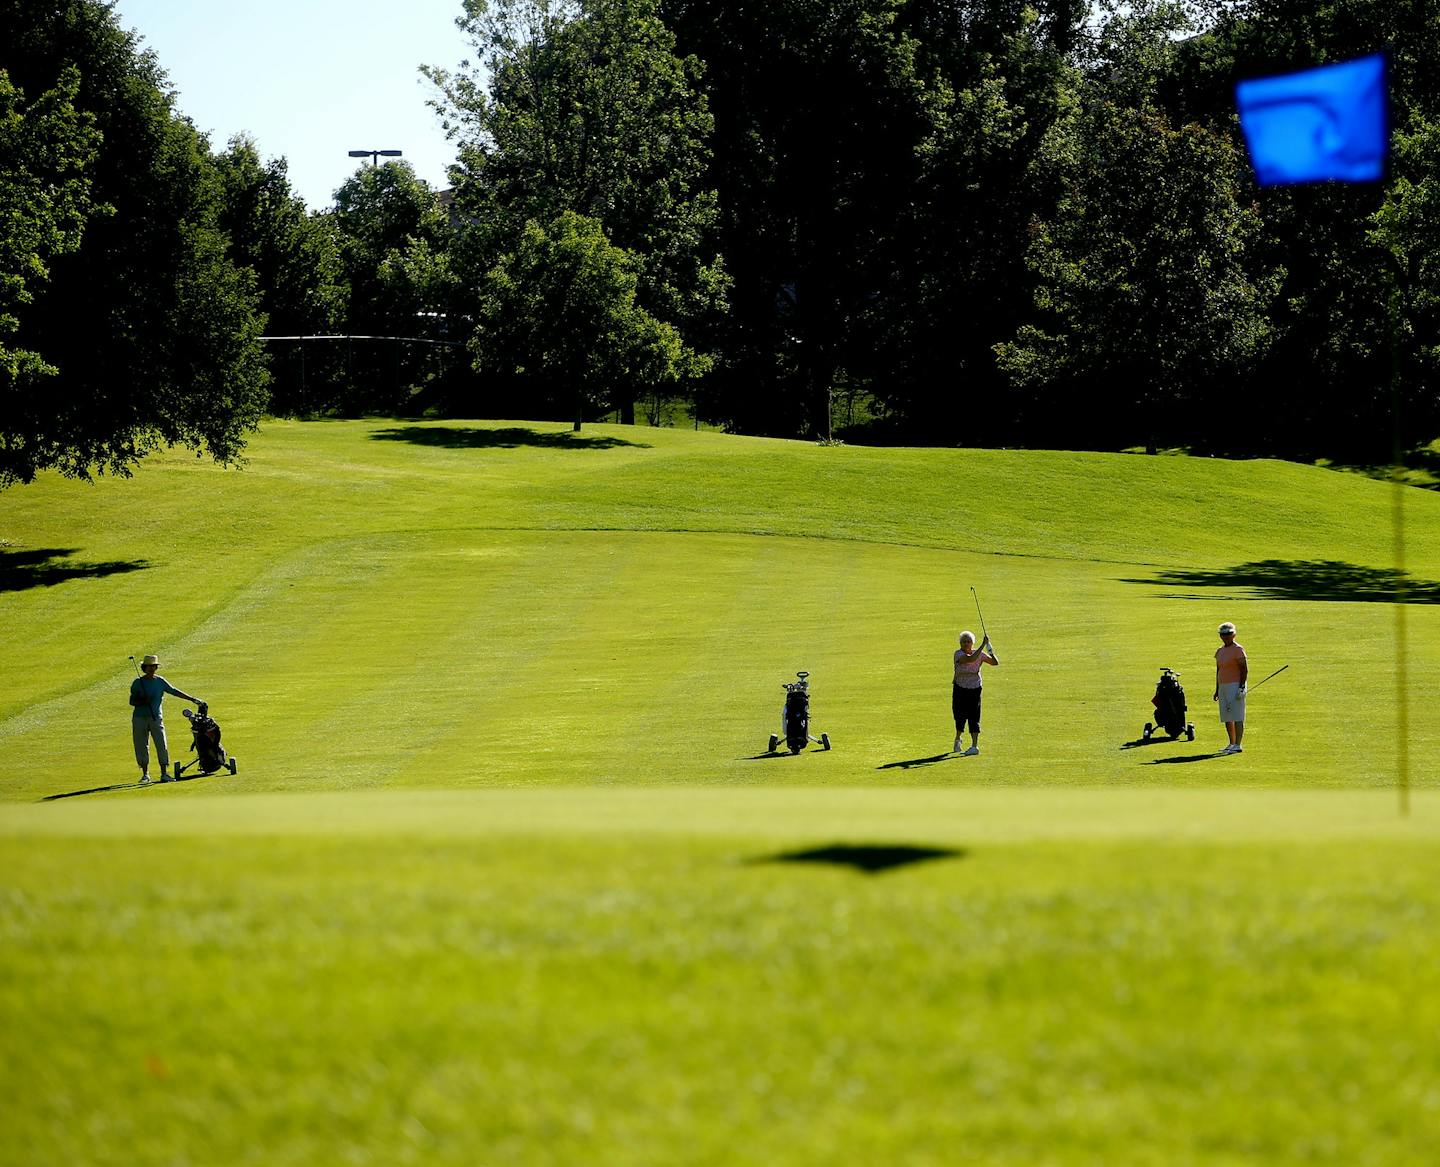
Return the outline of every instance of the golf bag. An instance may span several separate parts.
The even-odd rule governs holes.
[[[1173,741],[1184,733],[1190,741],[1194,740],[1195,733],[1194,724],[1186,721],[1187,705],[1184,691],[1179,681],[1179,674],[1168,668],[1163,668],[1152,702],[1155,707],[1155,723],[1146,722],[1143,733],[1143,740],[1150,740],[1158,724]]]
[[[192,737],[191,751],[197,755],[196,760],[176,765],[174,771],[176,778],[181,778],[185,769],[198,766],[201,774],[207,776],[223,768],[228,769],[233,776],[237,770],[236,759],[227,755],[221,744],[221,729],[218,723],[208,715],[208,704],[200,701],[197,713],[185,708],[182,712],[191,725]]]
[[[781,683],[786,692],[785,702],[781,712],[781,734],[770,736],[768,750],[772,753],[776,752],[779,742],[783,739],[792,754],[801,752],[808,743],[821,744],[826,751],[831,748],[828,734],[823,734],[818,739],[809,735],[809,705],[808,672],[799,671],[797,683]]]

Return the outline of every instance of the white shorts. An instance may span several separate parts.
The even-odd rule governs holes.
[[[1245,720],[1245,696],[1239,693],[1240,682],[1229,682],[1218,685],[1218,700],[1220,719],[1222,723],[1236,722],[1242,724]]]

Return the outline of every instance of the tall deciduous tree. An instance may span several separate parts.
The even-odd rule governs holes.
[[[337,191],[330,219],[340,238],[342,271],[347,288],[346,331],[357,336],[433,339],[434,323],[448,306],[429,297],[445,291],[444,257],[450,247],[450,225],[433,189],[402,159],[378,166],[362,165]],[[362,358],[350,362],[350,386],[343,406],[348,409],[399,409],[407,407],[417,382],[423,379],[431,353],[428,345],[393,340],[365,343]]]
[[[1075,21],[1074,0],[1040,0],[1032,5],[981,2],[958,5],[932,0],[780,0],[742,7],[719,0],[663,0],[681,49],[706,60],[705,87],[716,117],[714,174],[724,218],[723,249],[736,282],[724,360],[728,401],[716,405],[739,428],[795,433],[824,430],[830,388],[841,373],[870,384],[892,411],[932,422],[935,396],[990,389],[995,380],[989,346],[1006,335],[1027,303],[1023,224],[1046,203],[1026,171],[1056,107],[1055,79]]]
[[[23,394],[4,415],[4,461],[0,481],[27,481],[45,467],[83,478],[97,472],[129,473],[147,451],[166,444],[183,444],[224,463],[237,460],[266,403],[266,378],[253,276],[229,260],[226,235],[217,225],[219,186],[206,141],[174,109],[161,68],[118,24],[112,5],[96,0],[0,0],[0,59],[17,87],[28,93],[47,93],[73,67],[81,78],[73,106],[93,118],[102,140],[90,174],[92,201],[113,207],[113,215],[90,217],[77,250],[52,260],[49,280],[19,316],[16,344],[41,355],[57,370],[40,393]]]
[[[1152,447],[1183,433],[1187,442],[1225,441],[1235,420],[1215,392],[1249,378],[1269,343],[1268,311],[1276,283],[1254,254],[1262,221],[1246,199],[1247,163],[1236,142],[1197,123],[1175,126],[1156,101],[1155,85],[1173,48],[1173,13],[1137,9],[1119,16],[1107,30],[1110,47],[1082,86],[1077,116],[1054,127],[1050,143],[1056,166],[1069,173],[1055,216],[1036,224],[1030,252],[1040,319],[997,348],[1002,364],[1026,393],[1028,429],[1035,436],[1103,445],[1142,442]]]
[[[40,353],[7,346],[5,338],[19,327],[18,311],[33,301],[35,291],[48,280],[50,259],[78,249],[85,223],[94,209],[87,172],[94,160],[99,137],[90,118],[75,109],[80,74],[72,67],[64,70],[55,87],[30,101],[12,84],[6,71],[0,68],[0,402],[0,415],[16,415],[19,395],[31,392],[42,378],[57,372]],[[0,449],[7,449],[11,436],[0,430]]]
[[[487,276],[481,317],[471,346],[484,381],[504,393],[522,397],[547,416],[571,416],[578,431],[588,410],[629,400],[703,372],[706,360],[688,349],[673,326],[650,315],[638,305],[638,265],[631,253],[610,244],[598,222],[567,210],[547,226],[529,222],[513,251],[505,254]]]
[[[338,234],[328,217],[308,214],[303,200],[291,189],[285,159],[262,160],[255,140],[243,135],[233,138],[227,150],[216,158],[221,190],[219,224],[229,235],[232,259],[253,271],[269,334],[282,337],[333,334],[341,325],[345,303]],[[307,353],[300,342],[271,342],[272,379],[270,408],[273,413],[314,412],[334,404],[340,388],[335,382],[344,365],[337,362],[334,345],[314,346]]]
[[[696,57],[676,55],[673,35],[657,15],[654,0],[467,0],[459,24],[474,44],[481,68],[471,71],[427,70],[442,92],[439,108],[461,143],[455,206],[469,230],[468,253],[472,270],[484,271],[513,249],[530,222],[549,224],[566,211],[597,221],[611,245],[630,253],[638,304],[653,317],[673,324],[695,344],[709,342],[729,283],[715,245],[716,195],[705,183],[713,121],[698,87],[702,67]]]
[[[1232,126],[1233,79],[1300,69],[1384,50],[1390,60],[1388,86],[1394,138],[1392,179],[1372,185],[1329,184],[1261,190],[1253,197],[1263,219],[1266,257],[1284,276],[1271,318],[1275,337],[1268,360],[1246,389],[1251,436],[1248,447],[1289,455],[1387,459],[1391,448],[1392,367],[1398,375],[1403,440],[1430,441],[1440,410],[1440,401],[1426,353],[1436,345],[1435,320],[1428,298],[1426,257],[1435,228],[1424,219],[1434,155],[1426,145],[1440,121],[1440,23],[1431,0],[1237,0],[1224,6],[1209,33],[1181,47],[1170,86],[1172,104],[1217,126]]]

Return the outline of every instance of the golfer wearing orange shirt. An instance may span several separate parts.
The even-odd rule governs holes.
[[[1244,648],[1235,641],[1236,629],[1234,624],[1228,621],[1219,625],[1218,632],[1223,644],[1216,652],[1216,686],[1213,698],[1219,703],[1220,718],[1226,728],[1230,743],[1219,752],[1224,755],[1243,752],[1241,744],[1244,732],[1246,684],[1248,677],[1248,662]]]

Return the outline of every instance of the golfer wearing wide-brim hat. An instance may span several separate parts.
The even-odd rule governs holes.
[[[1225,725],[1230,743],[1219,753],[1228,754],[1243,752],[1241,743],[1244,735],[1246,685],[1248,678],[1248,661],[1244,648],[1235,640],[1236,626],[1227,620],[1216,629],[1222,641],[1222,647],[1216,651],[1216,685],[1213,699],[1219,703],[1220,719]]]
[[[153,738],[162,781],[173,781],[169,774],[169,754],[162,713],[162,704],[165,694],[171,694],[195,705],[200,704],[200,700],[170,685],[164,678],[157,675],[160,664],[158,656],[149,653],[142,660],[142,676],[135,678],[131,685],[130,702],[132,709],[132,733],[136,760],[141,770],[140,784],[147,784],[151,781],[149,771],[150,743]]]

